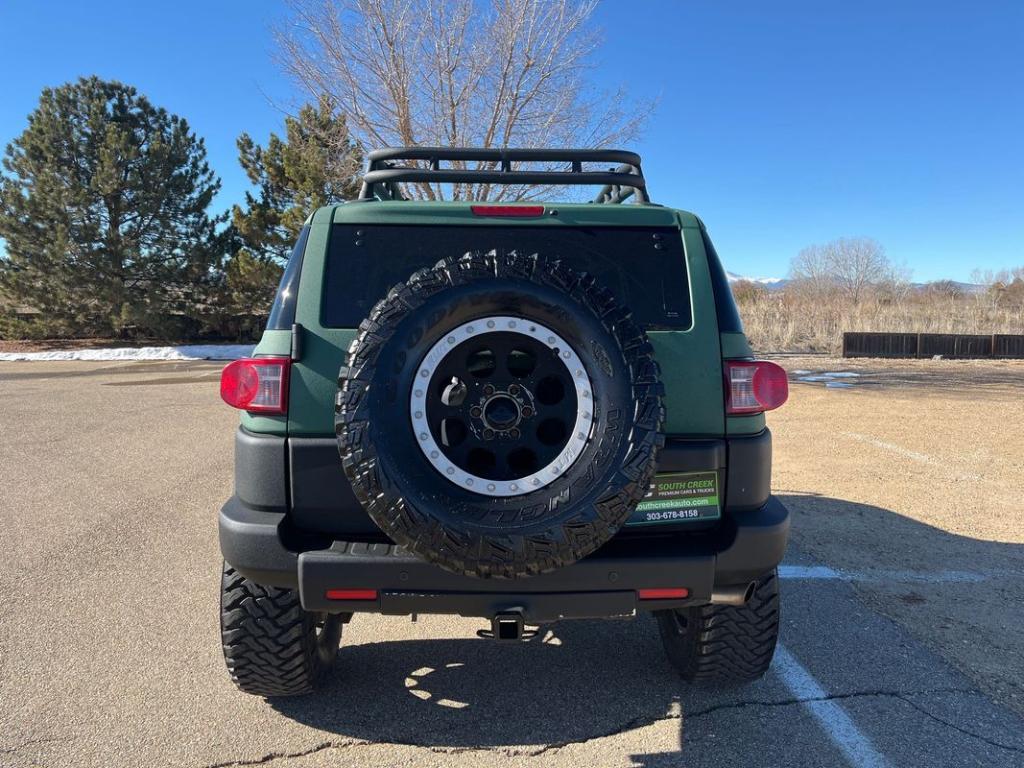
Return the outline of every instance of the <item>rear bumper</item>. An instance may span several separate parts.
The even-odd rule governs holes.
[[[774,497],[755,509],[732,511],[714,533],[643,537],[620,537],[579,562],[553,572],[519,580],[486,580],[453,574],[413,556],[395,545],[338,541],[312,541],[289,529],[284,513],[253,509],[234,496],[220,511],[220,543],[225,559],[244,575],[262,584],[299,589],[305,609],[338,613],[368,612],[398,615],[429,613],[490,617],[503,612],[518,612],[530,624],[558,619],[627,616],[635,612],[708,603],[714,590],[745,584],[775,567],[782,559],[788,538],[789,516],[785,507]],[[638,591],[642,588],[686,587],[690,595],[684,599],[639,600]],[[352,601],[327,599],[326,591],[339,589],[377,590],[377,599]]]

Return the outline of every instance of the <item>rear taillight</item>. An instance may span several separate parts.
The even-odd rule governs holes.
[[[743,414],[758,413],[778,408],[785,403],[788,397],[788,379],[785,370],[777,364],[765,361],[726,361],[727,405],[727,412],[733,414]]]
[[[283,414],[287,412],[288,385],[290,358],[267,357],[236,360],[227,365],[222,372],[221,381],[221,397],[229,406],[254,413],[267,414]]]
[[[471,210],[474,215],[478,216],[501,217],[538,217],[543,216],[545,210],[544,206],[536,205],[472,205]]]

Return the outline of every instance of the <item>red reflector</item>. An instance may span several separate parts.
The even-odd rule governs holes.
[[[656,599],[682,599],[689,596],[689,590],[686,588],[651,588],[647,589],[641,589],[637,592],[639,599],[643,600]]]
[[[530,205],[473,205],[471,208],[472,213],[477,216],[510,217],[538,217],[543,215],[545,210],[544,206]]]
[[[788,378],[784,369],[776,364],[765,361],[726,361],[727,412],[735,414],[759,413],[777,408],[784,404],[788,398]]]
[[[332,589],[326,591],[325,595],[327,599],[336,600],[351,600],[355,601],[370,600],[376,600],[378,596],[378,591],[370,589]]]
[[[290,366],[290,358],[244,358],[231,362],[222,371],[220,392],[223,399],[229,406],[254,413],[271,414],[283,414],[287,413],[288,391],[288,377]]]

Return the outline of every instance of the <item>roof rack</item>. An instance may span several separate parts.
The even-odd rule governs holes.
[[[649,202],[639,154],[627,151],[608,149],[516,149],[480,148],[402,147],[377,150],[370,152],[359,199],[404,200],[399,185],[406,182],[553,185],[604,185],[593,203],[621,203],[635,194],[639,203]],[[512,170],[512,164],[518,162],[567,163],[571,170]],[[442,161],[474,161],[494,164],[493,168],[461,169],[440,167]],[[583,171],[583,162],[619,164],[607,171]],[[402,165],[402,161],[428,161],[429,168]]]

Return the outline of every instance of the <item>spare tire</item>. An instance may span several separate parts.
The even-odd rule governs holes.
[[[517,578],[550,571],[575,562],[610,540],[650,487],[662,439],[662,385],[649,341],[624,307],[591,276],[537,255],[473,252],[414,273],[406,283],[395,286],[362,323],[340,374],[336,411],[336,430],[344,469],[356,495],[376,524],[396,543],[449,571],[480,577]]]

